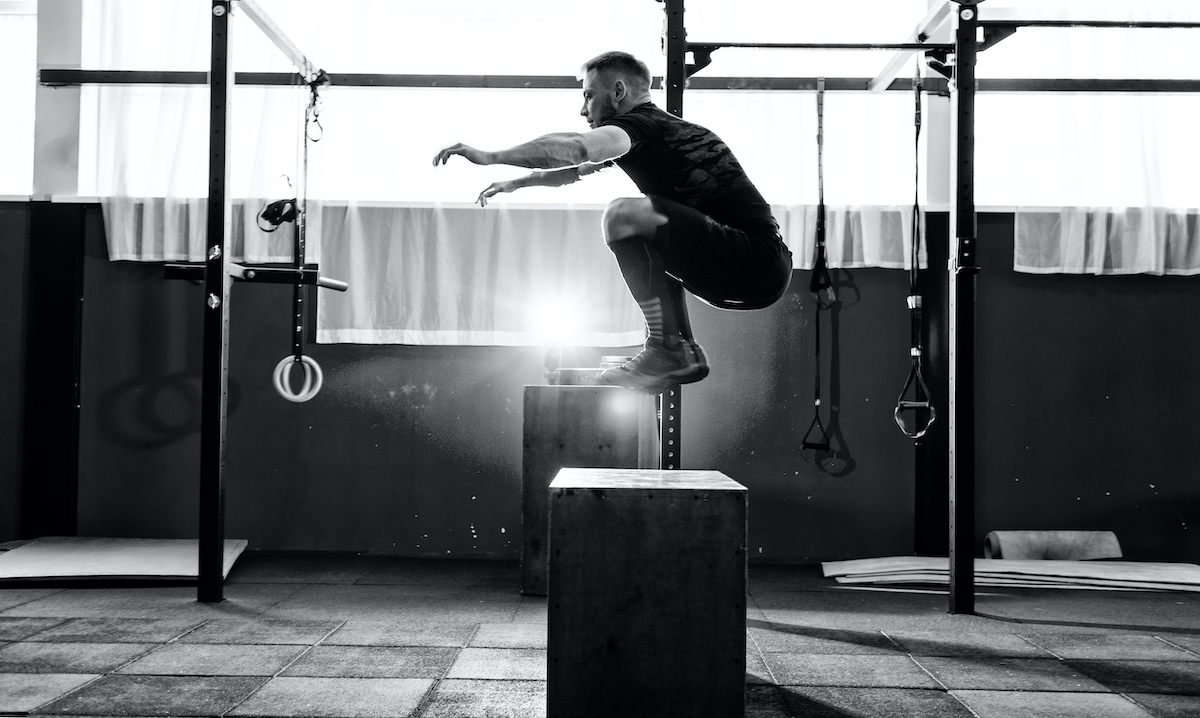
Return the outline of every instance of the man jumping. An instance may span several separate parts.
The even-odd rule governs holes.
[[[603,214],[603,235],[633,296],[645,316],[648,334],[643,351],[624,365],[603,371],[601,382],[658,394],[671,385],[699,381],[709,373],[706,357],[692,335],[683,289],[721,309],[756,309],[770,306],[784,294],[791,276],[792,260],[771,210],[726,144],[711,131],[662,111],[650,101],[650,72],[645,64],[625,52],[607,52],[589,61],[582,67],[584,104],[580,113],[593,129],[586,133],[552,133],[503,151],[485,152],[460,143],[441,150],[432,161],[436,167],[456,154],[477,165],[502,164],[543,170],[515,180],[493,183],[478,196],[481,206],[497,194],[531,186],[563,186],[614,163],[625,171],[645,196],[612,200]]]

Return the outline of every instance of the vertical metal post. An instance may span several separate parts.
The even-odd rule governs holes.
[[[974,614],[974,512],[975,440],[974,363],[976,276],[978,272],[975,243],[977,234],[974,194],[974,110],[976,87],[975,65],[978,22],[977,0],[956,0],[954,77],[951,83],[952,123],[951,189],[952,193],[950,227],[954,239],[949,268],[949,459],[950,488],[949,612],[953,614]]]
[[[685,0],[664,0],[665,19],[663,40],[663,48],[666,59],[666,71],[664,79],[666,95],[666,110],[679,117],[683,117],[683,93],[686,80],[686,59],[687,49],[686,30],[684,20]],[[664,469],[679,469],[681,457],[681,387],[673,385],[659,396],[660,430],[660,467]]]
[[[687,47],[686,32],[684,20],[685,4],[684,0],[664,0],[665,19],[663,39],[663,50],[666,57],[666,71],[664,79],[666,95],[666,110],[679,117],[683,117],[683,93],[686,80],[686,61]]]
[[[660,422],[661,431],[660,448],[660,468],[664,469],[675,470],[680,468],[681,452],[681,389],[679,385],[673,385],[659,396]]]
[[[207,208],[207,246],[204,287],[205,291],[202,386],[198,580],[198,601],[217,602],[223,600],[224,497],[224,481],[227,417],[227,386],[230,278],[227,269],[227,241],[231,226],[228,154],[230,122],[230,100],[233,89],[233,66],[230,56],[230,18],[231,0],[213,0],[210,87],[210,120],[209,177]]]

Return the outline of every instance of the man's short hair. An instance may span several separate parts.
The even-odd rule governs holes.
[[[584,63],[581,69],[581,76],[585,76],[589,72],[593,71],[602,72],[612,72],[638,81],[642,89],[649,89],[651,82],[651,76],[648,66],[629,53],[617,51],[609,51],[601,54]]]

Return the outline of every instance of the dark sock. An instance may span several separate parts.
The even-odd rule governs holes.
[[[669,290],[672,295],[671,303],[675,310],[675,325],[681,337],[690,342],[694,342],[684,289],[682,283],[668,276]]]
[[[667,275],[661,254],[655,246],[637,237],[612,242],[609,246],[617,260],[620,269],[633,297],[642,310],[646,320],[650,338],[669,348],[677,348],[681,334],[679,306],[683,301],[682,288],[677,281]],[[686,327],[686,306],[683,312]]]

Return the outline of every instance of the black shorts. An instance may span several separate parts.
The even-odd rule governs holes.
[[[681,282],[687,290],[711,305],[724,309],[759,309],[771,305],[785,293],[792,274],[792,254],[778,234],[748,232],[723,225],[694,209],[673,201],[657,197],[649,197],[655,210],[669,218],[666,232],[658,232],[654,241],[664,260],[666,271]]]

